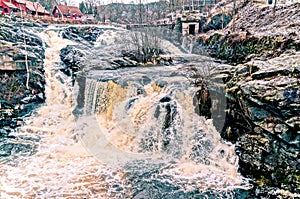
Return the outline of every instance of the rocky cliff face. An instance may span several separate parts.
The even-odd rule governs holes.
[[[299,160],[300,154],[300,80],[300,61],[299,24],[299,3],[287,6],[278,6],[274,15],[271,7],[259,7],[249,3],[241,9],[235,23],[231,22],[225,30],[211,31],[204,35],[200,35],[197,39],[199,46],[208,50],[212,56],[225,60],[237,66],[230,78],[225,80],[227,88],[227,98],[228,102],[226,122],[222,132],[223,137],[236,143],[236,151],[239,157],[240,171],[246,176],[254,178],[259,186],[264,185],[275,187],[275,190],[283,189],[295,193],[300,193],[300,164]],[[287,194],[279,193],[285,198],[296,197],[291,194]],[[262,196],[270,195],[270,190],[265,190]]]
[[[22,124],[23,120],[22,117],[27,114],[30,113],[34,106],[39,103],[44,101],[44,90],[45,78],[43,72],[43,63],[44,55],[43,42],[35,33],[44,28],[39,25],[28,22],[22,22],[15,18],[12,19],[4,17],[0,17],[0,96],[0,137],[6,136],[16,127]],[[26,60],[29,72],[28,87],[26,87],[27,77]]]
[[[245,63],[253,59],[265,60],[279,56],[285,52],[300,51],[300,40],[299,29],[300,15],[299,11],[300,7],[299,3],[286,6],[282,5],[277,7],[275,14],[272,6],[268,6],[260,7],[253,3],[249,3],[241,7],[238,13],[225,29],[214,31],[209,31],[196,37],[197,45],[194,50],[195,53],[203,51],[203,47],[208,51],[211,56],[227,61],[234,64]]]
[[[247,176],[255,177],[262,183],[290,190],[293,192],[300,192],[300,164],[299,160],[300,154],[300,105],[300,54],[287,55],[264,62],[256,61],[242,65],[238,65],[232,78],[227,84],[227,97],[229,101],[229,110],[227,120],[227,125],[223,132],[223,136],[229,139],[236,141],[237,145],[236,149],[240,159],[240,171]]]

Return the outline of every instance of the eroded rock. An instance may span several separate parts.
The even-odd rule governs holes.
[[[232,78],[227,84],[227,94],[229,102],[229,107],[227,115],[230,119],[227,124],[223,132],[223,137],[237,142],[236,148],[240,159],[240,169],[243,174],[260,180],[264,179],[266,184],[298,193],[300,192],[300,164],[299,160],[300,154],[300,86],[299,71],[300,67],[299,62],[300,55],[298,52],[297,56],[284,56],[264,62],[256,61],[242,65],[237,66],[236,71]],[[251,71],[254,67],[255,71]]]

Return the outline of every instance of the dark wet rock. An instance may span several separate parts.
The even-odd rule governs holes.
[[[137,95],[146,94],[146,91],[142,88],[138,88],[137,91]]]
[[[140,80],[141,85],[147,85],[151,83],[152,81],[152,79],[147,76],[143,75]]]
[[[21,154],[22,156],[31,155],[35,152],[36,148],[36,145],[35,141],[27,140],[28,139],[14,138],[0,138],[0,158],[4,158],[13,155]]]
[[[60,57],[63,63],[64,63],[64,68],[63,66],[60,70],[62,71],[69,76],[71,76],[75,75],[79,71],[82,66],[82,64],[81,64],[85,58],[86,54],[83,50],[78,49],[76,46],[68,45],[68,46],[60,50]]]
[[[126,104],[126,109],[127,111],[131,108],[134,103],[138,98],[134,97],[136,98],[133,98],[129,100],[127,106]]]
[[[242,65],[238,65],[236,71],[231,79],[227,84],[227,98],[229,102],[227,112],[227,118],[225,127],[223,130],[223,137],[236,142],[236,148],[239,158],[240,170],[245,176],[253,177],[259,181],[264,181],[264,184],[291,191],[292,192],[300,193],[300,164],[299,160],[300,154],[300,97],[299,60],[300,54],[298,53],[292,56],[287,55],[264,62],[260,61],[255,61]]]
[[[125,57],[121,58],[114,59],[111,61],[111,65],[114,66],[115,70],[117,68],[132,67],[135,67],[139,65],[138,62],[137,62],[134,60],[130,60],[129,58]]]
[[[230,25],[224,30],[200,36],[197,40],[201,50],[205,49],[213,56],[235,64],[246,62],[248,64],[238,65],[233,76],[231,75],[226,79],[228,106],[226,112],[225,126],[222,132],[222,136],[236,143],[236,151],[239,157],[239,168],[242,174],[255,180],[257,187],[253,189],[250,198],[274,197],[283,198],[292,198],[299,196],[300,178],[299,172],[300,130],[299,125],[300,121],[299,96],[300,85],[299,80],[299,54],[295,51],[299,51],[299,11],[299,4],[282,7],[276,11],[276,17],[272,16],[272,8],[259,8],[251,4],[247,6],[240,12],[239,17],[235,24],[235,32]],[[295,19],[288,22],[282,22],[290,18]],[[257,61],[250,62],[251,58]],[[273,58],[270,62],[266,60]]]
[[[6,137],[18,127],[23,124],[22,116],[30,115],[32,111],[37,105],[45,100],[44,89],[45,81],[43,65],[44,55],[44,45],[42,40],[38,35],[43,29],[40,25],[30,22],[21,21],[21,19],[17,17],[13,17],[13,20],[5,17],[0,17],[0,60],[6,60],[6,64],[0,71],[0,129],[5,130],[1,133],[0,137]],[[26,65],[26,59],[28,63],[29,73],[28,87],[26,87],[27,78]]]
[[[7,137],[9,133],[10,132],[8,132],[4,129],[0,129],[0,137]]]
[[[297,194],[291,192],[284,189],[282,189],[274,187],[264,186],[264,180],[259,181],[251,190],[252,191],[248,192],[245,198],[247,199],[258,198],[278,198],[285,199],[298,198]]]
[[[203,23],[202,27],[202,31],[205,32],[212,30],[218,30],[223,28],[227,26],[232,19],[233,18],[229,15],[223,14],[217,14],[210,18],[204,23]]]
[[[164,80],[159,80],[161,81],[157,81],[156,84],[157,86],[161,88],[165,87],[168,83],[168,82]]]
[[[195,107],[195,113],[196,113],[201,116],[203,116],[208,119],[212,118],[211,117],[212,99],[211,101],[210,93],[209,89],[205,86],[202,86],[202,88],[196,92],[194,97],[193,99],[193,103]]]
[[[104,33],[104,29],[105,28],[101,28],[94,26],[80,26],[82,27],[76,26],[71,27],[64,29],[62,33],[63,38],[65,38],[71,40],[76,41],[83,44],[93,45],[97,40],[100,35]],[[105,30],[114,30],[114,28],[106,28]]]
[[[170,102],[171,101],[171,97],[170,96],[166,96],[160,99],[161,104],[162,103],[166,102]]]

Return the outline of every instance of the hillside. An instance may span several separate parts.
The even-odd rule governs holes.
[[[289,5],[278,5],[274,14],[272,6],[261,6],[250,2],[243,4],[239,4],[239,9],[237,14],[224,29],[212,30],[197,36],[198,45],[207,48],[210,54],[210,55],[234,64],[244,63],[254,58],[261,60],[277,57],[284,53],[288,53],[300,50],[300,36],[299,32],[300,26],[300,15],[299,11],[300,7],[300,3]],[[219,12],[216,8],[214,13],[211,14],[218,14]],[[214,23],[220,23],[220,19]]]
[[[257,186],[253,198],[262,198],[266,196],[270,198],[298,198],[300,192],[299,167],[300,141],[299,132],[300,128],[299,107],[300,97],[299,93],[300,83],[299,79],[300,47],[300,4],[278,5],[274,13],[273,6],[262,5],[250,2],[238,4],[238,11],[234,18],[224,29],[212,30],[197,36],[197,44],[193,52],[196,53],[204,48],[212,56],[234,65],[234,69],[230,78],[224,79],[226,83],[227,110],[226,121],[221,135],[236,144],[236,152],[239,157],[240,172],[244,175],[256,180]],[[224,13],[232,13],[232,5],[223,3]],[[220,3],[213,11],[212,16],[220,13]],[[220,23],[220,17],[213,22]],[[212,22],[214,18],[210,18],[207,24]]]
[[[143,23],[147,21],[148,22],[158,20],[158,19],[165,18],[166,16],[169,11],[169,7],[168,2],[164,1],[159,1],[161,2],[157,2],[145,4],[138,5],[140,4],[130,4],[114,3],[106,5],[99,6],[97,7],[97,11],[98,19],[103,22],[109,20],[110,22],[114,22],[122,24],[129,24],[142,22]]]

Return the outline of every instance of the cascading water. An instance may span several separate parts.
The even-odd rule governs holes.
[[[20,158],[12,163],[2,164],[0,168],[2,175],[0,183],[0,198],[243,198],[244,190],[249,188],[248,182],[237,172],[237,158],[232,144],[222,141],[211,119],[200,116],[195,108],[195,96],[199,88],[192,86],[185,74],[188,67],[183,65],[164,67],[149,67],[90,71],[78,77],[73,92],[71,79],[58,70],[56,66],[60,63],[59,51],[72,42],[60,38],[55,28],[49,28],[40,35],[47,44],[45,60],[45,73],[47,80],[46,94],[47,101],[17,134],[26,134],[40,138],[36,153],[32,156]],[[103,42],[94,46],[107,45]]]
[[[182,66],[156,67],[121,69],[114,71],[91,71],[84,79],[80,78],[85,89],[77,89],[84,92],[84,97],[78,103],[83,105],[83,115],[79,116],[77,133],[90,153],[101,162],[121,169],[131,181],[126,180],[127,190],[133,190],[131,197],[136,198],[182,198],[197,197],[224,198],[236,197],[238,188],[247,188],[245,179],[241,177],[237,171],[237,158],[234,153],[234,146],[221,140],[220,136],[211,121],[197,115],[193,103],[193,98],[198,88],[191,86],[190,82],[182,75],[186,68]]]
[[[73,43],[58,36],[57,30],[50,29],[40,34],[49,47],[46,48],[44,65],[47,82],[46,89],[47,100],[45,105],[40,108],[35,115],[27,119],[26,125],[17,132],[15,136],[21,136],[36,137],[42,140],[38,143],[36,155],[28,157],[13,157],[17,160],[1,165],[0,198],[71,198],[69,197],[82,198],[86,197],[95,198],[106,198],[106,189],[107,183],[104,179],[110,179],[111,182],[118,181],[119,173],[116,171],[113,176],[111,169],[99,164],[86,151],[81,144],[73,139],[74,123],[74,118],[72,115],[72,97],[71,80],[58,70],[60,61],[59,53],[62,47]]]

